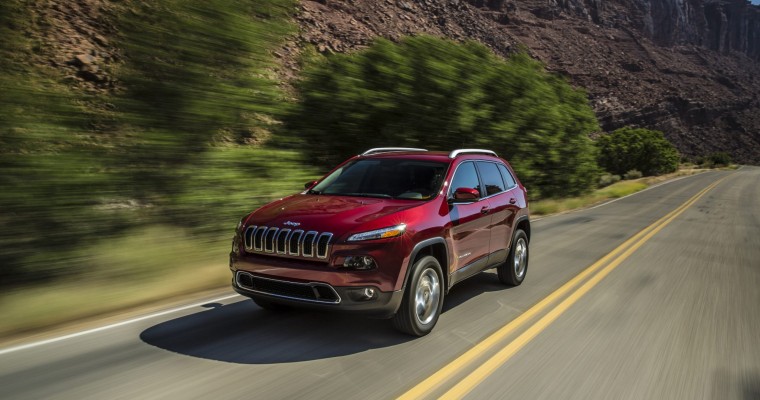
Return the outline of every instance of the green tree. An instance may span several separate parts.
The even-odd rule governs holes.
[[[588,134],[599,129],[584,92],[574,89],[565,80],[546,72],[541,64],[524,54],[517,54],[506,60],[497,57],[488,48],[473,42],[460,43],[428,36],[408,37],[397,44],[379,38],[366,51],[329,56],[307,68],[299,85],[300,101],[285,119],[290,132],[297,133],[312,161],[327,167],[370,147],[400,145],[446,150],[462,147],[484,147],[492,149],[509,159],[534,197],[572,195],[585,191],[594,185],[598,175],[595,148]]]
[[[638,170],[645,176],[656,175],[675,171],[678,167],[679,156],[677,150],[664,136],[663,132],[639,128],[624,127],[599,138],[597,145],[599,149],[599,164],[610,173],[622,175],[632,170]]]

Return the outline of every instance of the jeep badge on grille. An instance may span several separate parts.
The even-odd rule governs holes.
[[[284,225],[296,227],[301,225],[300,223],[289,221],[287,221],[282,224]]]

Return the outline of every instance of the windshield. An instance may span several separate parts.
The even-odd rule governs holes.
[[[336,170],[321,182],[310,190],[309,193],[316,194],[356,196],[402,199],[411,199],[426,200],[435,196],[439,191],[447,169],[448,163],[401,159],[363,159],[354,161]]]

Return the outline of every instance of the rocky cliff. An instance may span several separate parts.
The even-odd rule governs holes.
[[[407,34],[426,33],[454,38],[478,40],[504,56],[518,48],[527,48],[531,55],[543,61],[549,69],[566,76],[576,85],[586,88],[604,130],[630,125],[662,130],[684,155],[697,156],[726,150],[739,162],[760,164],[760,8],[744,0],[371,0],[303,1],[298,19],[301,26],[300,42],[313,44],[322,52],[350,51],[367,45],[376,35],[394,39]],[[293,42],[283,51],[282,58],[297,51],[298,43]]]

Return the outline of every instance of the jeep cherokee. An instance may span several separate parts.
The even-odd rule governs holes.
[[[484,270],[495,267],[502,283],[519,286],[524,280],[528,265],[528,246],[531,234],[526,191],[509,164],[490,150],[462,149],[447,153],[408,148],[375,148],[347,160],[320,180],[307,183],[305,191],[272,202],[243,217],[235,231],[230,258],[233,289],[267,309],[295,306],[351,312],[382,318],[391,318],[395,327],[409,334],[421,336],[431,332],[441,313],[444,297],[453,285]]]

